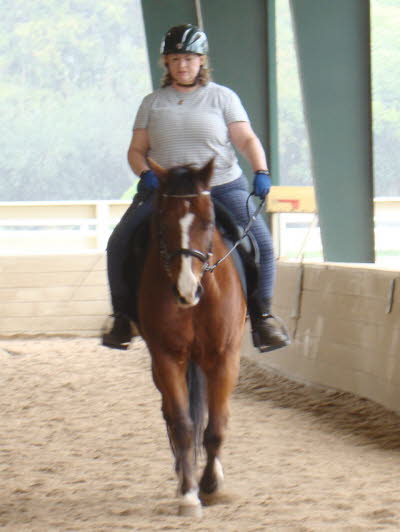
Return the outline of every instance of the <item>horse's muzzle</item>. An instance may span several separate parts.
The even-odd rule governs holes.
[[[178,289],[176,285],[173,286],[172,290],[176,300],[179,305],[180,306],[189,308],[198,304],[203,294],[204,290],[201,284],[199,283],[196,290],[193,298],[190,298],[190,300],[186,297],[182,295],[181,294]]]

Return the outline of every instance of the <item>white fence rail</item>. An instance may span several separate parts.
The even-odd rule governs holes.
[[[108,201],[53,202],[0,202],[0,255],[94,252],[104,251],[111,231],[131,203],[123,200]],[[312,187],[272,187],[267,210],[273,214],[273,235],[277,252],[281,258],[298,258],[303,254],[307,259],[322,260],[322,249],[319,228],[315,218],[315,203]],[[398,238],[400,230],[400,198],[377,198],[375,202],[375,234],[378,262],[391,264],[400,262],[400,242]]]
[[[273,233],[275,245],[280,257],[286,259],[299,259],[304,258],[310,261],[322,261],[323,257],[320,230],[316,213],[304,212],[274,213],[273,220]],[[400,268],[400,198],[375,198],[374,203],[374,215],[376,264],[383,267],[393,267]]]
[[[116,200],[112,201],[47,202],[0,202],[0,254],[8,254],[57,253],[91,251],[104,251],[110,233],[129,205],[129,201]]]

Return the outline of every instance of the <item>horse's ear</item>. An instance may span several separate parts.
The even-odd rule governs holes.
[[[161,181],[165,180],[166,177],[168,173],[168,170],[163,167],[157,163],[157,162],[150,158],[147,159],[147,160],[150,167],[157,176]]]
[[[214,162],[215,158],[213,157],[207,162],[203,168],[201,168],[199,172],[201,175],[202,180],[206,188],[207,187],[208,187],[212,176],[213,174],[214,166]]]

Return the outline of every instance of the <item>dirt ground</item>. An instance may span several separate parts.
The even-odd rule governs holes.
[[[0,508],[0,529],[9,532],[105,532],[162,530],[299,532],[400,530],[400,430],[399,417],[372,403],[343,394],[309,388],[261,370],[250,359],[243,358],[241,379],[232,402],[232,415],[223,457],[226,483],[223,492],[213,505],[205,507],[202,520],[190,520],[177,516],[176,480],[160,407],[160,398],[151,380],[148,355],[142,340],[136,340],[127,352],[109,350],[98,345],[98,339],[48,339],[0,340],[1,383]]]

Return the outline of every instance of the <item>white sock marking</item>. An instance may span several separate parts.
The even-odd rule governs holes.
[[[218,485],[220,486],[223,482],[224,480],[224,476],[222,464],[218,458],[216,458],[214,462],[214,471],[218,481]]]
[[[196,489],[192,489],[182,496],[180,503],[183,506],[195,506],[200,505],[200,501],[198,495],[198,490]]]

